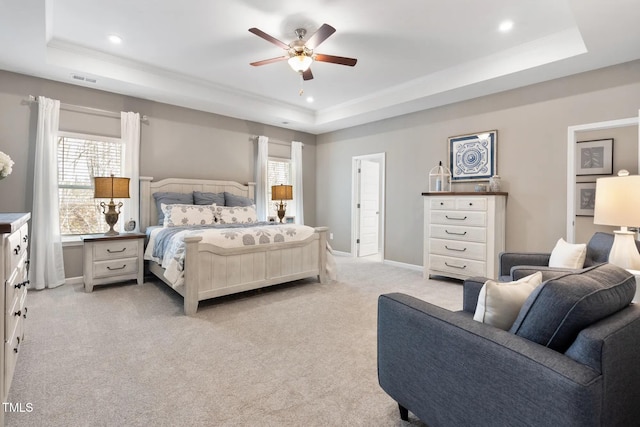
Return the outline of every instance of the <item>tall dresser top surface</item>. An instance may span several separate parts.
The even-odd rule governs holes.
[[[0,213],[0,233],[12,233],[17,230],[28,221],[31,217],[31,213]]]
[[[421,196],[481,196],[495,196],[493,195],[502,196],[508,196],[508,192],[484,192],[467,191],[463,192],[423,192]]]

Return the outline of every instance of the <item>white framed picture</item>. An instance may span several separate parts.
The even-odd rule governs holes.
[[[492,176],[497,174],[497,130],[493,130],[472,134],[462,135],[448,138],[449,162],[452,182],[469,181],[488,181]]]
[[[596,182],[580,182],[576,184],[576,193],[575,208],[576,216],[594,216],[596,186]]]
[[[589,175],[611,175],[613,172],[613,138],[608,139],[604,139],[584,141],[578,141],[576,144],[576,175],[582,176]]]

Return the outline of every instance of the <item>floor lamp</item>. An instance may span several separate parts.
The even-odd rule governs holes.
[[[594,217],[594,224],[621,226],[620,230],[614,231],[614,241],[609,256],[609,262],[626,269],[640,270],[640,256],[636,244],[635,233],[627,230],[628,225],[634,227],[640,225],[640,175],[625,175],[622,170],[618,176],[597,179],[596,186]]]

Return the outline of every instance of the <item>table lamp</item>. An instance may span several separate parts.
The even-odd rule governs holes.
[[[596,179],[596,187],[594,217],[594,224],[621,226],[620,230],[614,231],[614,241],[609,256],[609,262],[626,269],[640,270],[640,256],[635,241],[635,233],[627,230],[629,226],[635,227],[640,225],[640,175],[629,176],[627,171],[620,171],[618,176]]]
[[[129,178],[119,177],[114,177],[113,174],[109,177],[94,177],[94,198],[106,198],[110,199],[109,205],[101,201],[100,206],[102,207],[106,222],[111,228],[104,234],[107,236],[114,236],[120,234],[114,230],[114,226],[117,222],[123,202],[119,202],[117,206],[112,199],[117,198],[129,198]]]
[[[272,186],[272,200],[280,200],[280,204],[276,204],[277,213],[281,223],[283,223],[283,219],[285,215],[286,205],[287,204],[282,201],[287,200],[293,200],[292,185],[286,185],[283,184]]]

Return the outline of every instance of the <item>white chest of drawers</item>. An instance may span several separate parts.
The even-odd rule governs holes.
[[[498,254],[505,249],[505,216],[507,193],[423,193],[425,210],[424,225],[424,277],[441,276],[462,279],[475,276],[481,276],[493,278],[497,277],[498,267]]]
[[[83,236],[84,248],[83,277],[86,292],[92,292],[94,285],[98,285],[122,282],[128,280],[137,280],[138,285],[143,283],[143,251],[145,234],[137,233],[127,233],[114,236],[94,235]]]
[[[4,338],[4,347],[0,354],[0,385],[2,389],[3,402],[7,401],[8,394],[24,335],[24,324],[27,312],[26,301],[28,281],[28,257],[29,233],[28,222],[31,213],[5,213],[0,215],[0,234],[2,241],[2,260],[0,260],[0,274],[3,278],[4,290],[0,294],[5,315],[0,317],[1,328]],[[0,421],[2,418],[4,411],[0,411]]]

